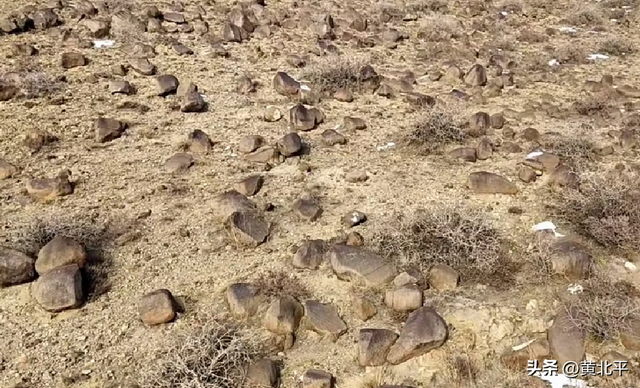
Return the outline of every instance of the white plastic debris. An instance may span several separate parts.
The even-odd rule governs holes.
[[[557,59],[553,59],[548,62],[549,67],[550,66],[556,66],[560,64],[560,63]]]
[[[556,232],[556,226],[550,221],[545,221],[540,223],[533,226],[533,230],[537,231],[548,230],[552,230],[554,234],[555,237],[563,237],[565,236]]]
[[[574,33],[578,31],[577,28],[573,27],[560,27],[559,30],[560,32],[567,33]]]
[[[300,87],[301,90],[307,91],[311,91],[311,88],[308,86],[304,84],[301,84]]]
[[[573,295],[581,293],[584,291],[584,287],[579,284],[570,284],[567,288],[567,290],[569,293]]]
[[[390,142],[385,145],[381,146],[378,146],[377,149],[378,151],[382,151],[387,150],[394,147],[396,143]]]
[[[503,11],[499,13],[502,15],[505,16],[509,15],[508,14],[508,12],[504,11]]]
[[[534,375],[541,379],[550,383],[552,388],[563,388],[567,387],[576,388],[594,388],[587,385],[585,381],[577,379],[570,378],[563,374],[552,375],[546,376],[539,372]]]
[[[539,151],[535,151],[530,153],[524,158],[527,160],[534,160],[540,156],[543,155],[543,152]]]
[[[93,41],[94,48],[107,48],[113,46],[115,43],[115,41],[111,40],[97,40]]]
[[[629,261],[627,261],[624,266],[626,269],[632,272],[638,271],[637,270],[637,266],[633,263]]]
[[[605,60],[609,58],[609,56],[603,54],[595,53],[596,54],[592,54],[586,59],[591,60]]]
[[[514,352],[517,351],[521,350],[525,348],[534,342],[535,342],[535,339],[533,339],[531,340],[519,345],[513,346],[512,349]]]

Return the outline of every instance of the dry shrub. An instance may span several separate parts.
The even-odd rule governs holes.
[[[583,285],[584,291],[573,300],[564,302],[572,322],[580,328],[593,339],[599,341],[615,340],[621,331],[626,329],[629,318],[640,318],[640,292],[629,283],[622,281],[614,281],[603,276],[598,276],[586,281]]]
[[[406,7],[407,12],[412,13],[421,13],[425,14],[432,13],[447,13],[449,9],[447,2],[442,0],[428,0],[424,1],[419,1],[416,3],[411,4]]]
[[[525,268],[523,268],[522,275],[519,281],[522,284],[548,284],[555,274],[552,263],[553,250],[552,245],[554,237],[544,233],[536,233],[525,251],[521,256],[524,257]]]
[[[591,28],[603,25],[605,17],[602,7],[597,4],[580,2],[572,9],[568,11],[568,15],[567,21],[575,26],[583,26]]]
[[[384,366],[362,375],[356,375],[347,377],[341,385],[342,388],[379,388],[383,386],[405,386],[413,387],[419,385],[414,382],[407,379],[404,379],[386,366]]]
[[[0,78],[0,84],[8,86],[13,86],[21,91],[25,98],[36,98],[50,96],[56,94],[64,89],[64,84],[47,73],[43,71],[29,69],[24,71],[5,73]]]
[[[598,51],[602,53],[617,56],[622,56],[630,54],[634,52],[634,47],[632,43],[628,40],[620,38],[613,38],[605,41],[600,44]]]
[[[97,212],[82,214],[75,212],[61,212],[46,213],[22,222],[13,220],[3,223],[0,238],[4,241],[4,245],[23,252],[35,258],[40,249],[57,235],[65,236],[74,240],[84,247],[88,257],[87,264],[83,269],[86,281],[87,293],[90,301],[108,292],[111,286],[109,278],[113,265],[113,258],[112,253],[117,238],[125,233],[129,228],[129,224],[119,218],[110,219]]]
[[[554,50],[554,57],[562,63],[567,64],[584,64],[588,63],[589,50],[582,44],[577,42],[573,42],[565,44],[558,47]]]
[[[298,299],[302,299],[310,297],[311,293],[303,282],[295,275],[282,270],[277,271],[271,270],[256,279],[255,284],[261,291],[265,295],[268,297],[278,297],[288,295]]]
[[[421,152],[428,154],[443,152],[444,147],[453,143],[462,143],[466,136],[464,129],[455,122],[454,118],[450,114],[437,110],[429,110],[417,120],[413,130],[408,136],[407,141],[408,145],[416,148]]]
[[[493,285],[507,286],[513,275],[513,266],[508,260],[505,250],[505,242],[500,234],[479,210],[463,209],[450,205],[434,207],[427,210],[419,210],[410,216],[400,216],[375,232],[372,239],[381,255],[397,263],[398,267],[405,269],[416,269],[425,274],[435,264],[446,264],[460,272],[462,282],[487,282]]]
[[[614,96],[609,92],[602,92],[596,93],[585,98],[574,102],[573,106],[577,113],[584,116],[592,117],[609,118],[611,115],[611,111],[615,108],[613,101]]]
[[[488,357],[484,359],[480,359],[477,357],[471,357],[466,351],[463,355],[452,355],[447,357],[444,361],[444,373],[440,375],[437,383],[429,386],[440,388],[450,387],[473,388],[492,388],[496,387],[505,388],[548,388],[547,383],[536,377],[528,376],[524,371],[515,373],[502,364],[499,359]]]
[[[159,358],[159,362],[150,366],[140,380],[139,385],[143,388],[234,388],[243,386],[247,367],[251,361],[256,360],[259,353],[258,348],[248,335],[239,328],[226,323],[213,321],[197,327],[188,333],[179,336],[173,344],[164,349]]]
[[[580,233],[607,248],[619,249],[624,252],[637,252],[640,248],[640,192],[638,179],[625,176],[592,176],[586,177],[582,176],[580,187],[573,189],[568,189],[556,194],[556,203],[551,209],[553,215],[571,224]]]
[[[314,90],[316,89],[321,93],[327,95],[332,95],[339,89],[344,88],[354,92],[361,92],[365,86],[361,76],[360,71],[368,62],[361,58],[332,56],[332,57],[322,60],[306,70],[302,77],[304,81],[309,83]]]
[[[532,43],[541,43],[545,42],[549,40],[549,36],[544,33],[536,31],[530,28],[525,28],[520,31],[518,36],[518,40],[523,42]]]
[[[460,21],[453,16],[445,15],[438,15],[440,16],[426,17],[426,27],[421,28],[417,35],[419,39],[435,42],[447,42],[453,39],[459,39],[464,31],[464,27],[460,22]]]
[[[550,148],[554,154],[561,158],[562,162],[578,170],[583,170],[589,168],[597,161],[598,149],[596,145],[584,134],[582,135],[568,137],[564,137],[554,142]]]

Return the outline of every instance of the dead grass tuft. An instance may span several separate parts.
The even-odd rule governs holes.
[[[303,282],[296,276],[283,270],[276,271],[271,269],[270,271],[256,279],[254,284],[260,289],[262,293],[268,297],[278,297],[288,295],[298,299],[303,299],[311,297],[311,293]]]
[[[12,86],[20,90],[23,96],[28,99],[45,97],[54,95],[64,89],[64,84],[45,72],[36,70],[25,70],[25,71],[5,73],[0,78],[0,84],[7,86]]]
[[[587,48],[582,44],[575,42],[571,42],[559,46],[555,48],[554,53],[554,58],[564,64],[584,64],[588,63],[588,59],[589,53]]]
[[[568,15],[567,21],[575,26],[583,26],[591,28],[603,25],[605,18],[603,9],[599,4],[589,3],[579,3],[572,9],[568,11]]]
[[[601,43],[598,50],[600,53],[616,56],[624,56],[633,53],[635,50],[633,44],[628,40],[620,38],[612,38],[614,39],[609,39]]]
[[[566,307],[572,322],[592,338],[597,341],[616,340],[621,330],[625,330],[629,318],[638,318],[640,313],[640,292],[629,283],[622,281],[615,282],[602,276],[590,279],[583,285],[584,291],[574,300],[566,302]]]
[[[607,118],[611,117],[611,112],[615,107],[612,102],[614,97],[611,92],[604,91],[604,92],[595,93],[583,99],[574,102],[573,106],[577,113],[584,116],[593,117]]]
[[[248,336],[238,328],[227,323],[222,323],[213,321],[197,327],[187,334],[179,336],[174,343],[163,351],[159,358],[159,362],[151,366],[142,377],[139,383],[141,388],[234,388],[243,386],[247,367],[249,363],[257,358],[258,348]]]
[[[556,141],[554,141],[550,148],[554,154],[560,157],[563,162],[578,171],[588,169],[597,161],[598,151],[597,147],[589,138],[586,134],[570,137],[563,137]]]
[[[448,369],[447,371],[450,376],[450,380],[455,383],[455,386],[471,386],[475,385],[476,380],[479,374],[480,370],[476,362],[469,357],[467,353],[464,355],[449,355],[447,361],[448,365]]]
[[[498,286],[506,286],[511,281],[514,272],[513,264],[509,262],[505,252],[505,242],[499,233],[480,211],[469,209],[462,209],[452,206],[440,206],[424,210],[420,210],[407,217],[400,216],[376,232],[372,239],[381,255],[396,262],[399,267],[406,269],[417,269],[425,274],[433,265],[440,264],[448,265],[459,271],[462,282],[486,282]]]
[[[431,154],[442,152],[445,146],[455,143],[462,143],[466,136],[466,134],[462,127],[455,122],[454,118],[450,114],[437,110],[430,110],[419,118],[415,125],[413,130],[408,136],[407,141],[408,145],[415,148],[422,153]]]
[[[426,27],[421,28],[418,34],[418,38],[424,40],[434,42],[448,42],[452,39],[460,39],[464,31],[464,27],[461,25],[460,21],[453,16],[447,15],[430,16],[426,18]]]
[[[640,192],[637,178],[633,178],[626,176],[591,176],[589,177],[582,177],[580,187],[573,189],[567,189],[557,195],[556,200],[557,204],[551,208],[553,215],[572,224],[578,232],[607,248],[619,249],[624,252],[637,252],[640,248]]]
[[[365,89],[365,83],[361,74],[361,69],[369,63],[362,58],[346,57],[333,57],[324,59],[307,69],[301,78],[306,82],[308,82],[313,90],[317,90],[324,95],[333,95],[337,90],[342,88],[347,89],[354,93],[361,92]]]

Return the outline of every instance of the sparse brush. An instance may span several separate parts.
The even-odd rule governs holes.
[[[562,63],[569,64],[584,64],[588,63],[588,59],[589,53],[587,47],[581,44],[574,42],[561,45],[554,50],[554,57]]]
[[[143,388],[235,388],[243,386],[247,368],[250,362],[256,359],[259,353],[258,348],[248,335],[238,328],[229,324],[212,321],[196,328],[186,334],[179,336],[173,344],[164,349],[157,363],[150,366],[140,379],[139,385]]]
[[[578,232],[607,248],[619,249],[623,252],[636,252],[640,250],[640,192],[638,179],[624,176],[615,177],[590,176],[592,177],[582,177],[580,187],[565,190],[557,194],[556,203],[551,209],[553,215],[573,225]]]
[[[547,234],[541,233],[537,233],[530,242],[525,252],[521,252],[526,266],[521,273],[524,275],[519,281],[524,284],[547,284],[555,273],[553,269],[552,260],[553,251],[552,246],[552,241]]]
[[[634,47],[631,42],[625,39],[617,38],[609,39],[601,43],[598,51],[603,52],[601,53],[617,56],[622,56],[630,54],[634,52]]]
[[[302,299],[310,297],[311,293],[301,280],[292,273],[288,273],[282,270],[278,271],[272,270],[264,274],[262,274],[255,280],[255,286],[259,288],[263,294],[269,297],[278,297],[288,295],[298,299]]]
[[[341,385],[342,388],[379,388],[385,386],[419,386],[410,381],[408,381],[392,371],[386,365],[375,369],[374,371],[366,373],[363,375],[357,375],[346,378]]]
[[[448,355],[447,362],[448,366],[446,370],[449,376],[449,378],[457,387],[468,386],[474,386],[480,371],[480,369],[475,361],[470,358],[468,354],[463,355]]]
[[[583,170],[588,168],[594,164],[597,160],[598,150],[595,144],[587,136],[581,135],[570,137],[564,137],[554,142],[550,147],[553,153],[559,157],[563,162],[577,170]]]
[[[333,95],[338,89],[347,89],[352,92],[360,92],[365,88],[365,83],[362,79],[361,70],[368,62],[360,58],[346,57],[332,57],[329,59],[325,59],[312,66],[303,74],[302,79],[310,84],[311,88],[325,95]]]
[[[462,282],[486,282],[498,286],[508,286],[515,271],[505,252],[505,242],[502,237],[481,212],[471,209],[463,209],[452,206],[440,206],[427,210],[420,210],[407,217],[399,217],[374,233],[372,240],[381,255],[397,263],[400,268],[415,269],[425,273],[434,265],[441,264],[449,265],[460,273]]]
[[[575,26],[598,27],[604,23],[605,17],[603,8],[600,5],[591,3],[581,3],[568,11],[568,16],[567,21]]]
[[[583,285],[584,291],[574,300],[565,303],[572,322],[597,341],[615,340],[621,331],[626,329],[629,318],[637,319],[640,315],[640,292],[629,283],[622,281],[615,282],[603,276],[599,276],[588,280]]]
[[[584,116],[606,118],[611,117],[611,112],[615,107],[613,103],[615,97],[609,92],[604,92],[596,93],[585,98],[574,102],[573,106],[577,113]]]
[[[453,117],[447,113],[436,110],[430,110],[419,118],[415,125],[413,130],[409,134],[407,140],[408,145],[416,148],[421,152],[429,154],[442,152],[445,146],[455,143],[461,143],[466,139],[466,134],[462,127],[455,122]]]
[[[421,28],[417,35],[419,39],[434,42],[448,42],[452,39],[459,39],[462,35],[464,29],[459,20],[452,16],[446,15],[438,15],[440,16],[427,17],[426,19],[425,27]]]
[[[49,96],[58,93],[64,89],[64,84],[45,72],[35,69],[25,69],[27,70],[16,72],[11,72],[3,74],[0,78],[0,83],[6,85],[12,86],[20,90],[23,94],[25,98],[35,98]]]

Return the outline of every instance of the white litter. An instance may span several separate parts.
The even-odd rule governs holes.
[[[378,146],[377,149],[379,151],[387,150],[394,147],[396,143],[390,142],[385,145],[381,146]]]
[[[591,60],[605,60],[609,58],[609,56],[603,54],[595,53],[596,54],[592,54],[586,59]]]
[[[504,11],[503,11],[499,13],[502,15],[505,16],[509,15],[508,14],[508,12]]]
[[[301,90],[307,91],[311,91],[311,88],[308,86],[304,84],[301,84],[300,87]]]
[[[111,40],[97,40],[93,41],[94,48],[107,48],[113,46],[115,43],[115,41]]]
[[[519,345],[513,346],[512,349],[514,352],[517,351],[521,350],[525,348],[537,340],[533,339],[531,340]]]
[[[594,388],[587,385],[585,381],[578,379],[574,379],[570,378],[563,374],[552,375],[546,376],[539,372],[534,375],[541,379],[550,383],[552,388],[563,388],[567,387],[582,388]]]
[[[533,226],[533,230],[537,231],[548,230],[552,230],[554,234],[555,237],[563,237],[565,236],[556,232],[556,226],[550,221],[545,221],[540,223]]]
[[[567,288],[567,290],[569,293],[573,295],[581,293],[584,291],[584,287],[579,284],[570,284]]]
[[[539,151],[535,151],[530,153],[524,158],[527,160],[534,160],[540,156],[543,155],[543,152]]]
[[[578,31],[577,28],[573,27],[563,27],[559,28],[559,31],[565,33],[574,33]]]
[[[632,272],[633,272],[637,271],[637,267],[634,263],[627,261],[624,266],[625,266],[626,269]]]
[[[553,59],[548,62],[549,67],[550,66],[556,66],[560,64],[560,63],[557,59]]]

